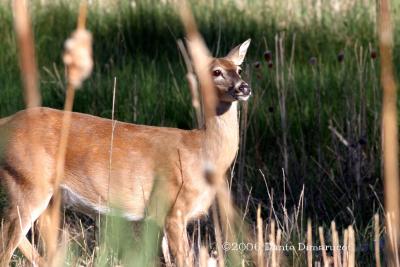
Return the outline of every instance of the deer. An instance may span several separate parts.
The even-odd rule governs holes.
[[[64,176],[58,187],[62,192],[62,201],[64,206],[93,215],[109,213],[111,207],[116,206],[126,220],[135,221],[145,219],[150,206],[158,206],[159,202],[170,203],[163,223],[169,247],[179,266],[184,265],[183,260],[176,257],[187,251],[189,244],[186,229],[188,223],[206,214],[213,202],[216,192],[215,188],[204,175],[207,163],[202,148],[205,143],[210,150],[207,154],[219,175],[225,175],[231,166],[239,148],[238,102],[248,100],[252,92],[250,86],[241,77],[241,66],[245,58],[250,43],[249,39],[234,48],[224,57],[210,59],[209,70],[213,80],[217,101],[216,114],[206,119],[204,127],[192,130],[132,124],[75,112],[72,112],[72,116],[65,161]],[[34,222],[47,208],[56,190],[54,178],[56,156],[60,135],[61,123],[64,111],[43,107],[38,107],[20,111],[11,116],[0,120],[0,198],[6,199],[7,205],[0,212],[1,227],[0,258],[0,266],[7,266],[17,246],[26,256],[33,248],[26,236]],[[28,136],[34,136],[37,141],[33,149]],[[40,165],[33,171],[34,158],[39,159]],[[163,197],[162,201],[151,200],[153,195]]]

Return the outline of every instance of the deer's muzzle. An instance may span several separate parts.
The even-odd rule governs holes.
[[[240,88],[238,88],[240,92],[244,95],[249,95],[251,94],[251,90],[248,84],[243,82],[239,87]]]
[[[237,100],[246,101],[249,97],[251,94],[251,89],[249,85],[247,83],[243,82],[239,85],[240,86],[236,88],[235,93],[235,97]]]

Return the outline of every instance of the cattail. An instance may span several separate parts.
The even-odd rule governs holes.
[[[361,137],[363,138],[360,138],[358,142],[361,146],[365,146],[367,143],[367,141],[365,137]]]
[[[271,70],[273,68],[273,64],[272,60],[270,61],[268,61],[268,66]]]
[[[309,60],[309,64],[311,65],[315,65],[317,62],[317,58],[315,57],[311,57]]]
[[[261,63],[258,61],[257,61],[253,63],[254,68],[258,69],[261,68]]]
[[[373,48],[370,52],[370,54],[371,58],[375,60],[377,57],[377,51],[374,49]]]
[[[264,57],[265,61],[270,62],[272,59],[272,52],[268,50],[264,52]]]
[[[80,9],[78,20],[77,30],[73,32],[71,36],[65,43],[65,50],[63,56],[63,60],[67,70],[67,80],[68,82],[64,107],[65,112],[63,116],[61,124],[60,140],[58,148],[55,171],[55,179],[54,184],[57,189],[64,174],[65,159],[69,133],[71,122],[71,115],[74,99],[75,90],[81,86],[83,81],[90,76],[93,67],[92,50],[92,38],[91,33],[86,30],[85,26],[87,11],[86,3],[82,3]],[[48,248],[49,265],[52,266],[57,262],[57,256],[56,245],[58,237],[57,227],[60,220],[59,210],[61,203],[61,196],[59,191],[56,191],[53,197],[54,204],[50,211],[52,224],[48,227],[47,239],[46,243]]]
[[[92,54],[92,37],[90,32],[84,29],[79,29],[73,32],[71,37],[65,43],[65,51],[63,57],[64,63],[68,70],[68,82],[75,88],[79,88],[84,80],[89,76],[91,72],[93,67]]]
[[[337,56],[337,58],[338,62],[342,63],[344,60],[344,51],[340,51]]]
[[[274,107],[270,106],[268,109],[269,112],[272,113],[274,112]]]

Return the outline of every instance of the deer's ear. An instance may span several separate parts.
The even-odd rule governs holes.
[[[247,52],[247,50],[250,44],[251,40],[251,39],[246,40],[246,41],[232,49],[225,58],[231,61],[236,65],[241,65],[243,62]]]

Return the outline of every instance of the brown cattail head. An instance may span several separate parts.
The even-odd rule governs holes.
[[[273,64],[272,60],[268,61],[268,66],[271,70],[272,69],[274,65]]]
[[[93,67],[92,52],[92,36],[90,32],[84,29],[78,29],[72,33],[71,37],[65,42],[65,51],[63,55],[63,61],[67,68],[68,78],[68,82],[75,88],[81,87],[82,83],[91,73]]]
[[[317,61],[317,58],[315,57],[311,57],[309,60],[309,64],[312,65],[316,65]]]
[[[337,56],[337,59],[341,64],[344,60],[344,51],[340,51]]]
[[[374,49],[372,49],[370,53],[371,58],[375,60],[377,57],[377,51]]]
[[[272,60],[272,52],[268,50],[269,51],[265,51],[264,54],[264,59],[268,62]]]

